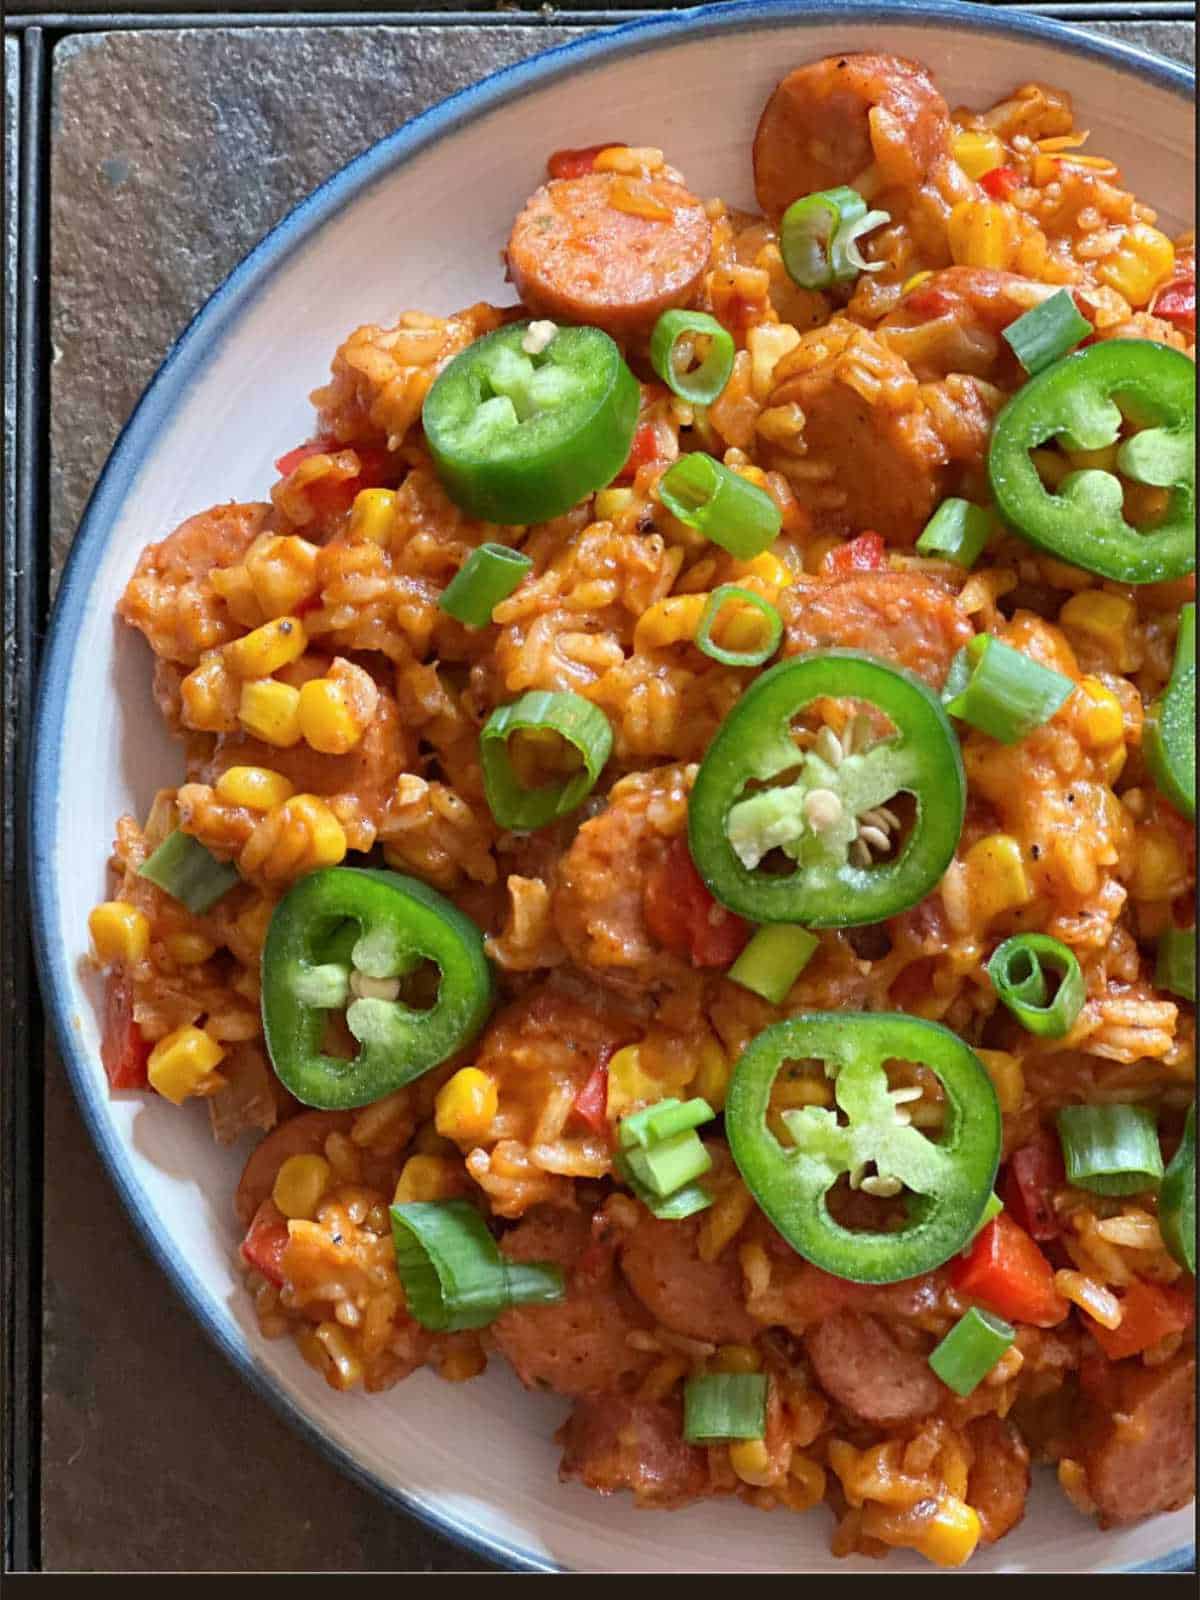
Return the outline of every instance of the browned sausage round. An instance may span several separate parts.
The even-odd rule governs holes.
[[[1067,1448],[1084,1465],[1088,1490],[1096,1505],[1103,1528],[1185,1506],[1195,1493],[1195,1356],[1184,1350],[1166,1365],[1149,1369],[1134,1361],[1112,1364],[1091,1400],[1080,1440]]]
[[[766,214],[778,217],[794,199],[813,192],[851,183],[877,159],[871,133],[886,139],[893,159],[906,161],[905,182],[917,186],[949,149],[950,125],[947,105],[924,70],[911,61],[888,55],[863,54],[828,57],[791,71],[777,86],[760,117],[753,150],[756,195]],[[870,114],[877,110],[874,129]]]
[[[271,1194],[276,1176],[283,1161],[294,1155],[320,1154],[329,1133],[348,1131],[353,1119],[352,1113],[311,1110],[292,1117],[271,1131],[253,1150],[246,1163],[235,1194],[235,1210],[240,1221],[247,1227],[260,1206]]]
[[[621,1269],[635,1295],[663,1327],[690,1338],[717,1343],[745,1343],[752,1340],[759,1329],[743,1305],[742,1278],[736,1250],[729,1247],[715,1262],[701,1261],[696,1248],[701,1216],[678,1222],[660,1222],[647,1214],[622,1245],[620,1256]]]
[[[580,1400],[558,1437],[564,1448],[559,1477],[565,1480],[575,1479],[604,1494],[629,1489],[639,1504],[661,1509],[677,1507],[710,1492],[706,1450],[683,1441],[681,1408],[678,1403],[635,1400],[618,1394]]]
[[[937,1409],[944,1391],[922,1355],[900,1348],[884,1324],[872,1316],[844,1310],[816,1325],[805,1337],[805,1348],[819,1381],[827,1394],[846,1410],[872,1424],[883,1427],[916,1420]]]
[[[1018,1524],[1023,1516],[1030,1483],[1030,1452],[1013,1424],[993,1415],[986,1415],[972,1421],[967,1430],[974,1456],[968,1479],[967,1500],[980,1517],[983,1543],[993,1544]]]
[[[553,181],[536,190],[514,224],[507,250],[508,270],[523,303],[537,316],[574,323],[593,324],[619,336],[648,332],[662,311],[684,304],[692,295],[708,262],[712,231],[702,204],[680,185],[661,179],[637,179],[595,172],[580,178]]]
[[[784,590],[779,603],[786,630],[784,654],[788,656],[831,647],[862,649],[909,669],[937,688],[942,685],[955,654],[972,638],[972,625],[953,594],[937,580],[916,573],[860,573],[827,583],[798,584]]]

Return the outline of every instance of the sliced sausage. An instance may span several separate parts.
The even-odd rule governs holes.
[[[942,686],[956,652],[974,636],[970,621],[949,589],[933,578],[913,573],[861,573],[831,582],[793,585],[782,591],[778,604],[785,623],[785,656],[832,647],[861,649],[906,668],[936,687]]]
[[[569,322],[593,324],[619,336],[648,332],[662,312],[690,300],[708,263],[712,230],[702,204],[681,185],[662,179],[635,179],[613,174],[592,173],[576,178],[551,181],[536,191],[515,222],[507,248],[508,271],[524,304],[537,316]]]
[[[805,1337],[805,1349],[823,1389],[844,1409],[880,1428],[909,1422],[927,1416],[939,1406],[943,1389],[922,1355],[900,1348],[884,1323],[872,1316],[846,1309],[819,1323]]]
[[[294,1155],[320,1154],[330,1132],[347,1132],[353,1120],[352,1113],[310,1110],[292,1117],[271,1131],[256,1147],[246,1162],[235,1195],[235,1211],[243,1226],[249,1226],[263,1201],[270,1197],[279,1168],[285,1160]]]
[[[559,1475],[564,1481],[574,1479],[603,1494],[630,1489],[639,1505],[663,1509],[677,1507],[710,1492],[706,1450],[686,1443],[682,1436],[682,1406],[677,1402],[640,1401],[615,1394],[580,1400],[558,1436],[564,1450]]]
[[[1183,1507],[1195,1494],[1195,1353],[1184,1351],[1163,1366],[1149,1369],[1134,1361],[1111,1364],[1091,1398],[1080,1437],[1068,1450],[1085,1468],[1088,1492],[1095,1503],[1103,1528]]]
[[[828,57],[793,70],[776,86],[760,118],[753,147],[755,186],[760,207],[770,216],[779,216],[794,199],[816,191],[853,183],[877,158],[876,141],[886,142],[891,173],[911,185],[919,185],[948,153],[951,129],[947,105],[925,70],[912,61],[890,55],[860,54]]]
[[[628,1345],[629,1333],[652,1326],[649,1318],[621,1281],[611,1272],[598,1273],[578,1270],[592,1242],[589,1218],[583,1213],[538,1206],[501,1239],[501,1250],[513,1261],[552,1261],[563,1267],[568,1277],[565,1299],[550,1305],[517,1307],[506,1312],[490,1326],[495,1342],[527,1387],[542,1386],[569,1397],[619,1389],[645,1372],[656,1357]]]
[[[1030,1456],[1028,1448],[1013,1424],[994,1415],[986,1415],[973,1420],[967,1430],[974,1457],[968,1479],[967,1500],[980,1517],[983,1543],[993,1544],[1019,1523],[1023,1516],[1030,1483]]]
[[[634,1232],[626,1236],[620,1251],[621,1270],[632,1291],[660,1325],[686,1337],[717,1343],[748,1343],[759,1329],[744,1307],[742,1277],[736,1250],[729,1248],[714,1262],[701,1261],[696,1244],[703,1218],[698,1215],[681,1222],[658,1221],[647,1213]]]

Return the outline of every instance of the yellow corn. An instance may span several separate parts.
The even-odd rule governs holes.
[[[593,170],[597,172],[612,172],[630,175],[635,175],[644,171],[654,171],[664,165],[664,151],[655,147],[630,147],[622,145],[613,145],[599,151],[593,162]]]
[[[283,748],[291,747],[300,741],[302,734],[299,715],[300,691],[292,686],[270,678],[246,681],[242,687],[238,711],[239,720],[246,731],[264,742]]]
[[[746,335],[746,343],[750,356],[750,377],[751,391],[755,399],[765,403],[772,389],[774,371],[780,360],[800,343],[800,332],[789,322],[756,324]]]
[[[333,1169],[323,1156],[316,1154],[296,1154],[285,1159],[278,1170],[272,1192],[272,1200],[285,1218],[311,1220],[333,1179]]]
[[[172,959],[180,965],[197,965],[209,959],[217,948],[215,943],[200,933],[185,931],[181,931],[167,936],[164,941],[165,948]]]
[[[1026,905],[1033,897],[1033,889],[1027,876],[1019,843],[1010,835],[997,833],[980,838],[968,851],[965,859],[972,910],[984,926],[1002,912]]]
[[[354,500],[349,521],[349,532],[352,537],[365,539],[384,548],[388,547],[395,516],[397,497],[395,490],[381,488],[370,488],[359,491]]]
[[[295,792],[293,784],[283,775],[266,768],[247,766],[234,766],[225,770],[217,779],[215,790],[219,798],[230,804],[267,812],[290,798]]]
[[[722,1109],[725,1103],[732,1069],[732,1065],[718,1042],[710,1034],[699,1048],[699,1065],[692,1087],[695,1094],[703,1098],[716,1110]]]
[[[670,206],[657,199],[654,193],[641,179],[629,177],[617,177],[613,183],[609,192],[608,203],[615,210],[654,221],[670,222],[673,214]]]
[[[1175,252],[1171,240],[1157,229],[1144,223],[1134,223],[1126,228],[1122,242],[1116,251],[1101,262],[1097,274],[1101,281],[1121,295],[1135,308],[1147,305],[1158,286],[1169,278],[1174,266]]]
[[[244,564],[226,568],[215,567],[208,576],[213,589],[222,597],[235,621],[248,628],[258,627],[265,619],[253,587],[248,570]]]
[[[946,1494],[939,1497],[935,1515],[923,1524],[915,1542],[916,1551],[940,1567],[960,1567],[967,1561],[975,1549],[981,1534],[980,1520],[973,1508],[954,1495]]]
[[[1187,865],[1182,849],[1170,831],[1163,824],[1150,824],[1138,828],[1129,890],[1135,900],[1155,902],[1169,901],[1186,892],[1188,885]]]
[[[642,1067],[640,1048],[636,1045],[629,1045],[615,1052],[610,1061],[607,1078],[606,1117],[612,1122],[627,1111],[639,1105],[661,1099],[661,1088],[657,1080],[649,1076]]]
[[[180,686],[183,722],[188,728],[205,732],[231,732],[236,730],[239,688],[237,681],[219,652],[213,652],[185,677]]]
[[[435,1123],[438,1133],[458,1143],[474,1143],[483,1138],[496,1115],[498,1107],[498,1089],[495,1081],[490,1075],[475,1067],[464,1067],[454,1074],[437,1094],[435,1102]]]
[[[1016,243],[1015,222],[1011,207],[988,200],[965,200],[953,206],[947,225],[948,244],[954,263],[980,268],[1003,269],[1011,264]]]
[[[246,557],[246,569],[256,598],[265,616],[272,619],[294,613],[297,607],[317,594],[319,587],[317,565],[320,552],[317,546],[296,535],[258,540]]]
[[[657,602],[642,614],[635,627],[633,644],[636,653],[694,640],[699,623],[709,597],[706,593],[673,596]]]
[[[154,1046],[148,1059],[147,1071],[150,1084],[160,1095],[178,1105],[190,1096],[211,1093],[224,1084],[224,1078],[214,1070],[225,1055],[224,1048],[203,1029],[192,1026],[184,1026],[167,1035]]]
[[[625,487],[603,489],[596,494],[594,502],[595,519],[609,521],[613,520],[632,505],[634,498],[634,489]]]
[[[150,927],[147,917],[137,908],[121,901],[111,901],[98,904],[89,915],[88,923],[94,955],[101,965],[108,966],[118,962],[135,963],[143,960],[149,947]]]
[[[342,687],[330,677],[311,679],[301,687],[299,702],[299,722],[302,735],[311,747],[323,754],[342,755],[354,748],[361,740],[364,730],[354,717]]]
[[[267,623],[225,647],[225,655],[233,671],[245,679],[264,678],[299,659],[307,646],[307,636],[302,622],[297,617],[283,616]]]
[[[794,575],[785,562],[769,551],[764,551],[749,561],[741,564],[742,575],[755,577],[777,588],[787,587],[793,583]]]
[[[760,1439],[743,1439],[732,1442],[729,1447],[729,1461],[736,1475],[745,1483],[761,1487],[769,1485],[774,1479],[775,1473],[770,1454],[764,1441]]]
[[[1005,1114],[1013,1114],[1019,1110],[1023,1102],[1024,1094],[1023,1070],[1020,1060],[1009,1052],[976,1048],[975,1052],[984,1065],[995,1089],[1001,1112]]]
[[[970,179],[977,181],[988,172],[1004,164],[1005,156],[1004,146],[998,136],[992,132],[965,129],[956,133],[952,140],[952,150],[955,159]]]
[[[439,1376],[446,1381],[461,1382],[468,1381],[480,1375],[486,1369],[487,1359],[483,1349],[477,1344],[457,1346],[447,1351],[438,1368]]]
[[[1098,679],[1089,675],[1081,680],[1078,691],[1083,707],[1077,723],[1086,744],[1098,748],[1121,742],[1124,737],[1124,715],[1121,703],[1117,696]]]
[[[727,1344],[719,1346],[713,1359],[713,1365],[716,1372],[742,1374],[750,1374],[758,1372],[761,1368],[761,1359],[755,1348],[749,1345]]]
[[[1124,597],[1101,590],[1090,590],[1071,596],[1059,612],[1059,621],[1068,632],[1081,635],[1102,649],[1117,671],[1126,672],[1137,666],[1134,636],[1136,613],[1134,604]]]
[[[925,269],[913,274],[902,284],[901,291],[902,295],[906,295],[930,280],[934,275],[931,269]]]
[[[448,1159],[434,1155],[414,1155],[405,1162],[395,1189],[394,1204],[434,1201],[451,1197],[458,1190],[458,1174],[456,1164]]]
[[[338,819],[322,797],[302,794],[293,797],[267,816],[279,821],[285,833],[294,828],[305,838],[305,871],[338,864],[345,856],[347,848],[346,836]]]

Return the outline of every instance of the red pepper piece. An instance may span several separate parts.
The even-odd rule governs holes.
[[[1159,318],[1178,323],[1184,331],[1194,332],[1196,316],[1196,285],[1194,275],[1173,280],[1160,291],[1152,307],[1152,314]]]
[[[1089,1317],[1086,1325],[1109,1360],[1118,1360],[1136,1355],[1157,1344],[1168,1335],[1185,1332],[1194,1320],[1194,1305],[1191,1293],[1135,1279],[1121,1295],[1122,1321],[1115,1330],[1105,1329]]]
[[[879,571],[887,566],[887,555],[883,537],[872,531],[868,531],[826,554],[822,565],[826,573],[833,576],[844,577],[856,572]]]
[[[597,1064],[572,1103],[572,1111],[597,1133],[606,1135],[611,1131],[606,1114],[608,1086],[608,1064],[614,1051],[611,1046],[602,1047]]]
[[[955,1259],[950,1272],[951,1283],[963,1297],[976,1301],[1006,1320],[1048,1328],[1065,1321],[1071,1306],[1055,1289],[1053,1268],[1028,1233],[1003,1212],[981,1231],[967,1253]]]
[[[602,151],[624,142],[619,140],[612,140],[586,147],[560,149],[551,154],[547,162],[547,171],[550,179],[575,179],[593,172],[595,157]]]
[[[318,454],[330,454],[352,448],[360,461],[359,472],[353,476],[330,484],[318,479],[304,489],[317,515],[332,516],[348,510],[360,489],[382,485],[387,472],[388,456],[383,447],[363,444],[345,445],[328,435],[296,447],[276,460],[275,467],[282,476],[287,477],[306,459]]]
[[[614,481],[619,483],[632,481],[640,468],[656,461],[658,453],[657,431],[652,423],[644,422],[639,424],[635,432],[628,458]]]
[[[151,1049],[133,1015],[132,985],[128,978],[115,973],[109,976],[106,992],[106,1013],[101,1045],[101,1059],[112,1090],[143,1089],[148,1087],[147,1064]]]
[[[262,1202],[254,1216],[241,1246],[241,1255],[246,1262],[277,1287],[282,1287],[286,1280],[283,1265],[283,1255],[289,1241],[287,1221],[269,1197]]]
[[[1046,1241],[1057,1237],[1060,1231],[1059,1220],[1053,1206],[1053,1192],[1065,1184],[1065,1173],[1059,1140],[1048,1130],[1042,1130],[1034,1141],[1014,1152],[1008,1163],[1008,1171],[1002,1194],[1007,1211],[1035,1240]]]
[[[993,169],[983,175],[979,180],[981,186],[991,198],[1002,201],[1010,199],[1015,190],[1022,186],[1023,180],[1019,171],[1010,167],[1002,166]]]
[[[691,857],[685,837],[674,840],[665,857],[648,879],[643,902],[646,924],[656,941],[697,968],[726,968],[738,957],[750,937],[750,924],[718,904],[702,880]]]

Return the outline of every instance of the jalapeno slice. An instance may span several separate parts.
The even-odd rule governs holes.
[[[689,844],[694,861],[712,894],[728,908],[757,923],[795,923],[810,927],[850,926],[881,921],[913,905],[935,886],[951,859],[962,828],[966,787],[959,745],[941,704],[922,681],[864,653],[831,649],[792,658],[765,672],[750,686],[721,725],[701,765],[689,803]],[[884,714],[894,731],[878,740],[868,732],[846,744],[828,729],[819,732],[812,747],[801,752],[791,734],[791,721],[817,698],[860,701]],[[896,846],[898,819],[886,803],[899,793],[913,797],[916,814],[906,838]],[[796,870],[777,874],[758,869],[776,848],[796,863]],[[752,789],[788,774],[787,784]],[[850,726],[862,730],[869,719],[860,714]]]
[[[422,413],[425,436],[439,476],[452,500],[471,515],[493,523],[515,525],[547,520],[560,515],[613,479],[628,458],[640,406],[640,387],[613,340],[599,329],[588,327],[557,328],[521,322],[501,328],[470,345],[445,367],[425,398]],[[543,345],[546,327],[554,330]]]
[[[1178,578],[1194,570],[1195,478],[1195,367],[1182,353],[1151,341],[1109,340],[1081,350],[1046,368],[1021,387],[996,418],[990,442],[988,468],[994,503],[1003,520],[1027,541],[1066,562],[1120,583],[1145,584]],[[1098,450],[1117,443],[1126,418],[1142,428],[1121,444],[1115,461],[1129,480],[1171,491],[1165,513],[1156,526],[1141,530],[1124,520],[1122,484],[1113,473],[1092,468],[1067,474],[1054,494],[1044,487],[1029,452],[1058,437],[1069,449]]]
[[[796,1252],[827,1272],[854,1282],[889,1283],[913,1277],[942,1265],[969,1241],[988,1208],[1001,1151],[1002,1119],[992,1083],[974,1051],[942,1025],[905,1015],[813,1012],[770,1026],[749,1044],[734,1069],[725,1108],[726,1131],[736,1166],[761,1209]],[[784,1146],[766,1124],[772,1086],[787,1062],[815,1060],[823,1063],[844,1120],[833,1110],[812,1106],[781,1113],[793,1145]],[[900,1228],[877,1231],[845,1229],[828,1211],[827,1194],[843,1174],[876,1194],[905,1194],[907,1218]],[[890,1090],[884,1066],[890,1059],[919,1064],[935,1074],[945,1095],[944,1122],[936,1143],[907,1122],[903,1091]]]
[[[286,1088],[303,1104],[324,1109],[343,1109],[373,1102],[434,1067],[471,1042],[484,1024],[494,1001],[493,979],[479,930],[453,904],[417,880],[386,871],[337,867],[316,871],[297,882],[275,909],[262,955],[262,1007],[266,1044],[275,1072]],[[413,1009],[399,997],[401,981],[429,960],[440,969],[437,999],[429,1010]],[[346,1024],[361,1048],[350,1061],[323,1053],[322,1045],[330,1013],[345,1007]]]
[[[1196,754],[1196,687],[1195,604],[1189,602],[1181,608],[1172,674],[1163,695],[1148,708],[1143,736],[1143,751],[1147,765],[1159,791],[1188,820],[1195,819]]]

